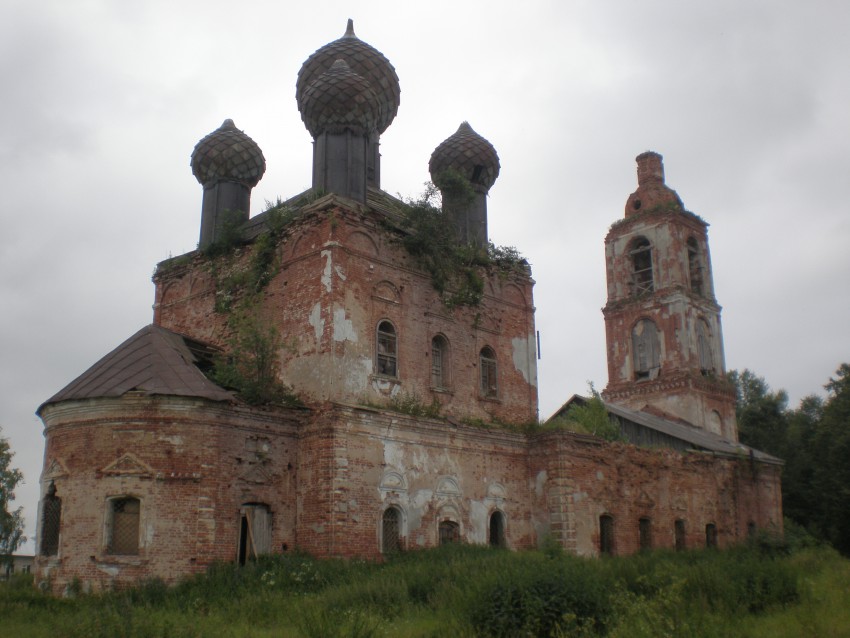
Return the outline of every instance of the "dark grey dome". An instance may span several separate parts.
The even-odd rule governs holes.
[[[232,119],[226,119],[220,127],[199,141],[193,151],[191,158],[192,171],[199,182],[203,185],[220,181],[235,181],[253,189],[265,173],[266,166],[264,157],[260,148],[249,136],[237,129]]]
[[[301,99],[301,114],[304,122],[314,139],[323,132],[340,132],[346,129],[362,134],[366,134],[375,129],[381,114],[380,100],[366,79],[352,71],[344,60],[338,59],[326,72],[321,74],[306,88]]]
[[[388,127],[396,116],[400,102],[400,89],[399,80],[394,68],[387,58],[373,47],[359,39],[354,33],[352,20],[349,20],[346,32],[342,37],[322,47],[312,54],[303,64],[298,74],[296,86],[296,99],[303,118],[305,94],[310,86],[338,60],[343,59],[354,73],[365,79],[377,96],[380,113],[375,125],[379,133],[383,133]]]
[[[473,184],[488,190],[497,179],[500,169],[499,159],[496,151],[492,144],[473,130],[465,120],[455,133],[440,144],[432,153],[429,163],[429,172],[435,182],[441,173],[451,169],[458,172]]]

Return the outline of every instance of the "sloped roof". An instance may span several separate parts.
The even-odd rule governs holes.
[[[167,395],[204,398],[217,401],[233,401],[233,394],[216,385],[206,377],[198,366],[202,359],[202,353],[210,353],[214,351],[210,346],[155,325],[147,325],[101,359],[81,375],[39,407],[37,414],[47,405],[63,401],[107,397],[119,397],[130,391],[140,391],[150,395]]]
[[[690,444],[694,449],[705,450],[727,455],[752,457],[761,462],[781,464],[783,460],[740,443],[731,441],[711,432],[677,422],[646,412],[631,409],[612,403],[604,402],[605,407],[608,413],[636,424]],[[573,395],[550,419],[563,414],[574,404],[585,404],[589,399],[578,395]]]

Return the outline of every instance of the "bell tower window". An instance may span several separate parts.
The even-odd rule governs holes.
[[[660,350],[658,332],[655,323],[647,319],[642,319],[636,323],[632,331],[632,340],[635,380],[657,378],[660,366]]]
[[[378,324],[377,330],[376,353],[376,370],[377,374],[390,377],[398,377],[397,358],[397,336],[395,328],[389,321],[383,321]]]
[[[634,297],[652,293],[654,289],[653,269],[651,245],[649,241],[643,237],[639,237],[632,242],[629,253],[631,260],[632,271],[631,274],[631,291]]]
[[[498,396],[497,364],[495,352],[489,347],[485,347],[480,352],[479,365],[480,363],[480,390],[483,397],[490,398],[494,398]]]
[[[690,289],[697,295],[704,295],[702,268],[698,244],[694,236],[687,239],[688,266]]]

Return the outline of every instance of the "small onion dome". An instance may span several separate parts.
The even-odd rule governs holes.
[[[323,132],[341,132],[348,129],[360,134],[366,134],[374,129],[381,113],[379,99],[367,80],[353,71],[343,59],[339,59],[324,73],[317,77],[303,93],[301,103],[301,114],[306,127],[315,139]]]
[[[447,170],[455,170],[465,177],[473,184],[488,190],[497,179],[500,169],[499,159],[496,151],[492,144],[473,130],[465,120],[455,133],[440,144],[432,153],[429,163],[429,171],[434,181],[438,179],[439,175]]]
[[[296,99],[303,118],[305,95],[309,87],[338,59],[344,59],[352,71],[366,80],[377,95],[380,108],[380,115],[375,124],[379,133],[383,133],[390,125],[397,113],[400,102],[400,89],[399,80],[394,68],[387,58],[373,47],[359,39],[354,33],[353,21],[349,19],[346,32],[342,37],[322,47],[312,54],[303,64],[298,74],[296,86]]]
[[[191,158],[192,171],[199,182],[203,185],[220,181],[231,181],[240,183],[250,188],[255,187],[264,174],[266,166],[264,156],[258,145],[249,136],[237,129],[232,119],[226,119],[220,127],[199,141],[193,151]]]

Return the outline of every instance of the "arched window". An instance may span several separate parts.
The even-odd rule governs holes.
[[[703,286],[703,282],[702,267],[698,244],[694,236],[687,239],[688,265],[690,288],[695,294],[703,295],[704,291]]]
[[[271,553],[272,525],[272,518],[269,506],[261,503],[245,503],[240,509],[240,532],[238,552],[238,560],[240,565],[244,565],[249,560],[255,560],[261,555]]]
[[[107,539],[107,553],[115,555],[139,555],[140,519],[140,499],[132,497],[110,498],[108,510]]]
[[[435,388],[448,388],[450,380],[449,371],[450,373],[448,340],[441,335],[437,335],[432,339],[431,346],[431,385]]]
[[[401,512],[395,507],[389,507],[384,512],[382,518],[382,553],[387,554],[395,553],[401,550]]]
[[[503,513],[497,510],[492,513],[490,517],[489,530],[489,545],[496,547],[506,547],[505,526],[505,517]]]
[[[397,336],[395,328],[389,321],[381,321],[378,325],[377,329],[376,352],[376,373],[382,375],[392,377],[398,377],[397,356]]]
[[[657,327],[651,320],[643,319],[636,323],[632,331],[633,354],[635,378],[639,380],[657,377],[660,365],[660,347]]]
[[[608,514],[600,516],[599,521],[600,530],[599,531],[599,549],[601,554],[606,555],[614,555],[614,518]]]
[[[639,519],[639,546],[640,550],[648,550],[652,548],[652,537],[651,520],[647,517],[643,517]]]
[[[677,519],[674,524],[674,538],[675,550],[680,551],[686,549],[685,521],[681,519]]]
[[[718,540],[717,535],[717,529],[715,523],[708,523],[705,528],[705,542],[707,548],[716,548]]]
[[[706,321],[702,319],[697,319],[697,347],[700,371],[705,377],[715,373],[715,367],[711,344],[711,336],[709,327]]]
[[[497,363],[495,352],[489,347],[484,347],[480,352],[479,362],[480,378],[480,389],[482,397],[495,398],[498,394]]]
[[[631,291],[633,296],[638,296],[654,292],[653,270],[651,244],[645,237],[639,237],[632,242],[629,254],[631,260],[632,270]]]
[[[58,554],[61,513],[61,499],[56,496],[56,489],[55,484],[51,481],[49,488],[42,502],[42,523],[41,528],[40,551],[41,555],[46,556],[54,556]]]
[[[440,545],[459,542],[460,538],[460,528],[457,522],[449,520],[446,520],[439,523],[439,541]]]

